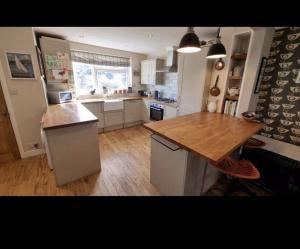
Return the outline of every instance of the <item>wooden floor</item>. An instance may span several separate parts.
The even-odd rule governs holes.
[[[20,160],[0,165],[0,195],[6,195],[21,196],[25,195],[70,196],[90,195],[105,196],[148,196],[159,195],[158,191],[150,184],[150,132],[141,126],[138,126],[100,134],[99,133],[101,163],[102,171],[74,182],[61,187],[56,187],[54,174],[47,165],[47,159],[45,155]]]
[[[84,196],[88,195],[105,196],[155,196],[159,195],[158,191],[150,183],[150,132],[141,126],[138,126],[100,134],[99,133],[101,165],[102,169],[100,173],[97,173],[61,187],[56,186],[54,174],[47,165],[47,159],[45,155],[33,157],[4,164],[0,164],[0,195],[5,196]],[[208,196],[223,196],[224,179],[220,179],[206,194]],[[240,192],[236,192],[232,195],[247,195]],[[258,190],[259,195],[266,195],[261,193]]]

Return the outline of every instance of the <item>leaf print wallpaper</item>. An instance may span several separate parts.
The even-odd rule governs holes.
[[[260,88],[258,103],[256,109],[259,116],[264,125],[263,129],[258,133],[261,135],[278,140],[300,146],[300,82],[296,81],[297,76],[300,69],[300,27],[290,27],[287,28],[276,30],[274,36],[270,52],[264,72],[262,82]]]

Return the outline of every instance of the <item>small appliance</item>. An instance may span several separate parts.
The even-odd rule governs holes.
[[[52,90],[47,92],[48,100],[50,104],[59,104],[67,102],[71,102],[73,100],[73,96],[72,91],[68,91]]]
[[[140,96],[147,96],[147,95],[146,91],[142,90],[139,90],[138,93]]]
[[[161,97],[161,92],[156,90],[154,94],[155,99],[160,99]]]

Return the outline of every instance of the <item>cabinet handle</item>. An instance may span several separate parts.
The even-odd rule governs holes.
[[[153,139],[164,146],[173,151],[176,151],[180,149],[179,147],[176,149],[174,149],[161,142],[153,137],[153,135],[156,135],[154,134],[150,135],[152,139]]]

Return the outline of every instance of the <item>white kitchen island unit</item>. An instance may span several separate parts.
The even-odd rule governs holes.
[[[89,110],[79,103],[69,103],[63,104],[49,106],[46,112],[43,116],[42,125],[44,136],[48,161],[54,169],[55,176],[57,185],[60,186],[71,182],[100,171],[101,171],[98,133],[98,118],[93,115]]]
[[[261,129],[263,125],[259,123],[251,123],[239,118],[235,118],[225,114],[202,112],[195,113],[165,120],[144,124],[145,127],[154,133],[151,136],[151,161],[150,176],[151,182],[158,190],[163,195],[172,195],[185,196],[202,195],[217,181],[219,174],[218,169],[214,166],[238,149],[244,142]]]

